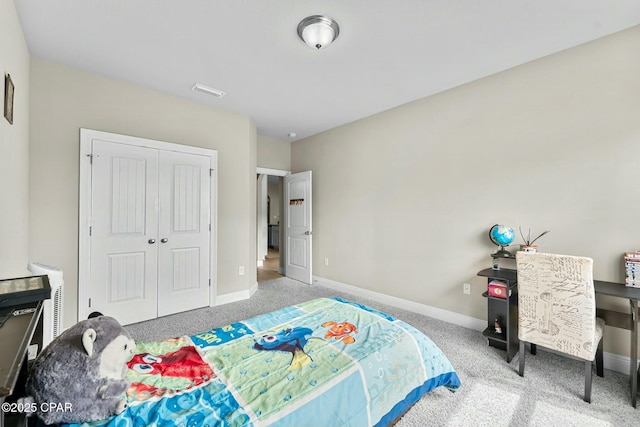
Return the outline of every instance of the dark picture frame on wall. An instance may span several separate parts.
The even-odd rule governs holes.
[[[14,87],[13,83],[9,74],[6,74],[5,77],[4,105],[4,116],[10,124],[13,124],[13,109],[14,91]]]

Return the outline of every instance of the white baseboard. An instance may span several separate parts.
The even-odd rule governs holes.
[[[603,356],[603,360],[604,368],[609,369],[616,372],[629,375],[630,373],[630,358],[628,357],[617,354],[604,352]],[[638,369],[638,365],[636,371],[636,373]]]
[[[216,298],[216,306],[218,306],[234,302],[236,302],[248,299],[257,291],[258,287],[257,281],[250,289],[245,290],[226,294],[218,295]]]
[[[249,289],[249,293],[250,293],[249,297],[253,296],[258,289],[258,282],[255,282],[253,286]]]
[[[264,260],[261,260],[257,261],[257,267],[259,268],[264,266]]]
[[[487,324],[486,320],[479,319],[446,310],[373,291],[368,290],[317,276],[313,276],[313,283],[366,298],[398,308],[403,309],[467,328],[481,332],[486,328]],[[617,354],[604,352],[603,356],[604,368],[624,374],[630,374],[630,358]]]
[[[314,276],[313,282],[332,289],[344,291],[349,293],[416,313],[481,332],[486,328],[486,321],[457,313],[395,297],[380,293],[360,288],[332,280]]]

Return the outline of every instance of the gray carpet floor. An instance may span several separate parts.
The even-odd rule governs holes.
[[[461,388],[453,394],[442,387],[430,392],[415,404],[397,423],[398,427],[451,426],[640,426],[640,409],[634,409],[630,403],[629,376],[605,369],[604,378],[594,375],[591,405],[583,401],[584,383],[584,363],[540,350],[536,356],[527,353],[524,378],[519,377],[517,356],[507,365],[505,352],[488,346],[485,338],[478,332],[373,301],[316,285],[308,285],[286,278],[259,283],[257,292],[248,300],[216,307],[204,308],[127,326],[133,338],[138,341],[153,341],[195,334],[297,303],[320,297],[340,297],[360,302],[385,312],[412,325],[430,337],[443,351],[451,361],[461,379]]]

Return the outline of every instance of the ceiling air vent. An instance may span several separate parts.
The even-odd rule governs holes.
[[[225,92],[216,89],[197,83],[192,87],[192,90],[197,91],[199,91],[213,96],[217,98],[222,98],[225,94]]]

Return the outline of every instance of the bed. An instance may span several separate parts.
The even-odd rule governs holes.
[[[163,426],[386,426],[403,414],[424,394],[440,386],[455,392],[461,383],[449,360],[427,336],[408,324],[362,304],[337,298],[319,298],[198,334],[157,342],[137,343],[137,353],[128,364],[127,378],[132,381],[127,393],[129,406],[121,415],[84,425],[121,427],[154,425]]]

